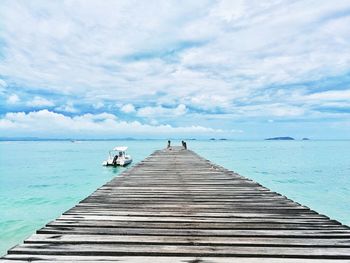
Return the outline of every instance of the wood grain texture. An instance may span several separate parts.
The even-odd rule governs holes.
[[[0,259],[1,262],[131,262],[175,263],[180,262],[196,263],[257,262],[311,262],[350,262],[350,228],[335,221],[264,187],[258,183],[210,162],[191,151],[176,146],[169,149],[159,150],[101,187],[74,207],[67,211],[19,245],[9,250],[7,255]]]

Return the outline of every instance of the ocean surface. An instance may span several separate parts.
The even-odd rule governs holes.
[[[0,142],[0,255],[5,254],[7,250],[29,236],[50,221],[54,219],[118,174],[128,168],[113,168],[101,166],[101,162],[106,159],[109,149],[119,145],[127,145],[135,163],[139,162],[155,150],[166,147],[166,141],[158,140],[140,140],[136,141],[83,141],[79,142],[57,141]],[[188,147],[208,159],[218,164],[252,179],[271,189],[345,224],[350,224],[350,141],[187,141]],[[172,142],[179,145],[181,142]]]

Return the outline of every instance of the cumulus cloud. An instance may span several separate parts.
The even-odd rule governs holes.
[[[223,109],[228,109],[232,106],[231,102],[231,98],[219,95],[215,95],[209,96],[201,94],[192,97],[190,100],[191,105],[202,109],[211,110],[216,108]]]
[[[165,117],[163,116],[172,117],[176,117],[184,115],[187,111],[186,105],[182,104],[181,104],[174,108],[168,108],[161,106],[152,107],[148,107],[140,108],[137,113],[139,115],[137,116],[146,117]]]
[[[0,79],[0,92],[4,90],[7,86],[7,84],[4,80]]]
[[[67,136],[77,136],[93,138],[106,137],[118,138],[125,136],[132,136],[144,138],[150,137],[169,136],[193,135],[200,136],[212,134],[231,134],[231,131],[227,131],[219,129],[213,129],[195,125],[183,127],[174,127],[170,125],[153,125],[143,124],[137,121],[128,122],[119,120],[115,115],[107,113],[95,114],[85,114],[72,117],[46,110],[40,110],[27,113],[21,112],[13,112],[7,113],[4,117],[0,119],[0,129],[3,134],[13,134],[13,129],[16,129],[16,135],[23,136],[40,136],[45,135],[45,137],[56,136],[62,137]]]
[[[104,103],[101,102],[97,102],[92,105],[94,107],[92,108],[99,109],[100,109],[104,107]]]
[[[15,94],[13,94],[9,96],[6,101],[8,104],[15,104],[19,102],[20,100],[20,98]]]
[[[130,113],[135,112],[135,108],[134,105],[129,103],[130,104],[126,104],[121,107],[120,110],[125,113]]]
[[[55,108],[56,111],[70,113],[76,113],[80,111],[75,107],[74,106],[72,102],[68,102],[65,104]]]
[[[35,96],[32,101],[27,102],[27,105],[33,107],[51,107],[55,105],[52,101],[49,100],[39,96]]]
[[[7,85],[5,81],[1,79],[0,80],[0,86],[2,87],[6,87]]]

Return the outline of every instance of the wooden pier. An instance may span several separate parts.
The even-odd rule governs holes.
[[[190,151],[177,147],[157,151],[141,162],[110,181],[74,207],[38,231],[23,243],[9,250],[0,262],[50,262],[55,261],[78,262],[111,262],[180,263],[279,262],[350,262],[350,228],[315,212],[242,176],[218,166]]]

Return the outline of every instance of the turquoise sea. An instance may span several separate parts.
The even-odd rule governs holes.
[[[128,145],[135,164],[156,150],[166,146],[166,141],[158,140],[138,140],[136,141],[83,141],[73,143],[69,141],[37,141],[15,142],[0,142],[0,255],[4,254],[8,249],[21,241],[74,205],[92,192],[127,168],[116,168],[102,167],[101,163],[107,156],[109,149],[119,145]],[[231,170],[235,171],[319,212],[325,214],[346,224],[350,224],[350,141],[187,141],[188,147],[208,159]]]

